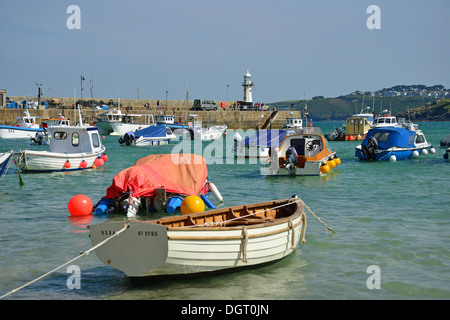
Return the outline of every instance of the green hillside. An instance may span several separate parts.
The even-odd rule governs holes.
[[[396,116],[401,117],[408,119],[412,121],[450,121],[450,99],[443,99],[428,103],[425,105],[400,112]]]
[[[303,111],[305,104],[308,106],[308,111],[314,120],[318,121],[323,120],[343,120],[356,113],[358,113],[365,108],[366,111],[373,112],[377,114],[386,109],[390,111],[393,115],[408,109],[417,108],[435,102],[436,98],[426,97],[407,97],[403,96],[391,97],[370,97],[362,95],[347,95],[334,98],[317,98],[309,100],[301,100],[283,101],[275,103],[271,103],[270,105],[280,110],[291,108],[293,106],[295,110]]]

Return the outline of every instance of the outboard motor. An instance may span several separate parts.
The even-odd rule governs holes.
[[[42,145],[43,143],[44,138],[44,134],[41,132],[37,132],[35,136],[35,137],[30,138],[30,139],[32,142],[32,144],[37,145]]]
[[[286,170],[287,170],[289,174],[295,174],[296,168],[297,163],[298,165],[298,155],[294,147],[292,147],[292,146],[288,148],[286,152],[286,162],[285,160]]]
[[[378,143],[376,139],[373,136],[368,139],[367,145],[362,144],[361,147],[361,151],[364,156],[367,156],[368,160],[376,160],[376,152],[375,152],[378,147]]]
[[[126,133],[126,134],[119,138],[119,143],[121,144],[125,143],[128,147],[135,139],[135,137],[133,133],[133,132],[130,131]]]

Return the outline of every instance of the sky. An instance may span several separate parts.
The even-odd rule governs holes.
[[[83,76],[83,99],[91,96],[89,87],[93,83],[93,98],[132,99],[144,99],[165,99],[174,100],[185,100],[187,90],[191,99],[210,99],[220,101],[243,100],[243,77],[248,69],[254,82],[253,101],[267,103],[308,98],[316,96],[335,97],[357,91],[374,91],[397,85],[417,84],[450,86],[450,1],[446,0],[240,0],[166,0],[162,1],[142,0],[0,0],[0,89],[6,89],[9,96],[37,96],[37,83],[41,83],[46,97],[81,97],[81,76]],[[72,4],[78,6],[80,15],[68,9]],[[367,9],[370,5],[378,5],[379,13]],[[73,27],[79,20],[79,29]],[[381,27],[373,29],[375,22]]]

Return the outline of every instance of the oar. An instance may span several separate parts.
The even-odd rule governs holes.
[[[18,171],[18,173],[20,181],[20,185],[24,185],[24,183],[21,176],[19,167],[18,166],[16,162],[16,160],[14,156],[14,155],[13,153],[14,162]]]

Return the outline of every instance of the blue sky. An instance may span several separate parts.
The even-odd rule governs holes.
[[[0,88],[7,89],[7,95],[37,95],[36,82],[43,83],[44,95],[67,97],[80,96],[80,75],[85,76],[83,97],[90,97],[89,81],[94,80],[93,96],[99,98],[111,98],[136,99],[138,90],[141,99],[165,99],[167,90],[169,99],[184,100],[187,88],[190,99],[199,98],[221,100],[228,100],[241,100],[243,96],[242,80],[247,68],[252,75],[254,83],[253,100],[267,103],[285,100],[308,98],[318,95],[333,97],[359,90],[376,90],[400,84],[441,84],[450,89],[450,0],[370,0],[276,0],[221,0],[160,1],[140,0],[119,1],[107,0],[39,0],[0,0],[0,32],[2,43],[0,50]],[[369,30],[365,24],[371,14],[365,13],[369,5],[379,5],[381,12],[381,30]],[[81,13],[81,30],[69,30],[65,23],[71,15],[66,12],[68,5],[79,5]]]

